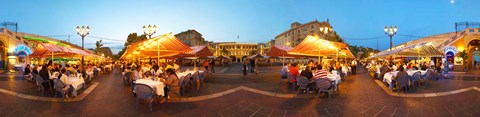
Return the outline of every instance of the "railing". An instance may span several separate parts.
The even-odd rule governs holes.
[[[450,44],[457,39],[463,36],[464,36],[466,31],[464,31],[459,34],[461,35],[456,35],[452,37],[443,43],[437,46],[436,48],[441,49],[441,47],[443,47],[449,44]]]

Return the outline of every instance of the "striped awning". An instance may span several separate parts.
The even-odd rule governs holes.
[[[128,46],[126,51],[125,52],[120,58],[121,59],[133,59],[152,58],[156,58],[171,57],[180,54],[194,54],[194,52],[192,48],[191,48],[187,45],[183,43],[170,33],[155,37],[151,39],[145,40],[134,43]]]
[[[432,43],[428,42],[424,42],[424,43],[417,44],[400,48],[389,51],[383,51],[374,55],[373,54],[373,58],[386,57],[390,56],[399,57],[441,57],[444,55],[440,52],[434,47]]]
[[[344,43],[339,42],[335,42],[322,39],[316,36],[307,36],[302,42],[292,49],[293,50],[288,51],[288,54],[306,56],[335,56],[338,54],[345,53],[346,58],[352,58],[354,57],[350,50],[348,49],[348,45]]]
[[[267,54],[267,56],[275,57],[288,56],[295,56],[293,55],[289,55],[288,52],[289,51],[293,49],[292,47],[286,46],[285,46],[276,45],[272,46]]]
[[[52,54],[56,57],[65,57],[84,56],[94,56],[94,54],[93,53],[89,53],[80,49],[75,48],[71,48],[63,46],[56,45],[54,44],[45,43],[41,43],[39,44],[38,44],[31,56],[36,57],[47,57],[52,56]]]

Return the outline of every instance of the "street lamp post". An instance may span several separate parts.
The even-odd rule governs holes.
[[[156,33],[157,26],[155,25],[151,26],[151,25],[146,26],[145,24],[143,27],[143,31],[145,35],[146,34],[149,38],[150,40],[151,38],[151,36]]]
[[[319,28],[321,35],[322,33],[325,37],[325,40],[328,40],[328,36],[333,30],[333,28],[326,26],[325,27],[321,27]],[[319,48],[318,52],[319,50],[319,59],[318,60],[320,64],[321,60],[320,62],[321,58],[320,53],[321,53]],[[320,45],[321,44],[317,45],[320,46]]]
[[[390,38],[390,46],[389,51],[392,51],[392,45],[393,47],[392,38],[396,33],[397,31],[398,30],[396,26],[391,27],[393,26],[387,27],[386,25],[384,28],[385,35],[386,33]],[[390,57],[390,61],[393,61],[393,58],[391,54]]]
[[[145,24],[143,27],[143,31],[145,35],[146,34],[149,38],[149,39],[153,38],[151,36],[156,33],[157,26],[155,25],[151,26],[151,25],[146,26]],[[158,41],[157,44],[157,65],[160,66],[160,46]]]
[[[82,38],[82,49],[84,52],[84,37],[88,35],[90,30],[89,26],[80,26],[82,27],[78,26],[77,25],[76,30],[77,34],[81,36]],[[81,64],[84,64],[84,57],[82,54],[82,57]]]

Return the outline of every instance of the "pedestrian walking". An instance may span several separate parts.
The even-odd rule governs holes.
[[[214,68],[215,64],[215,60],[213,58],[210,64],[211,66],[211,73],[215,73],[215,69]]]
[[[243,67],[242,71],[243,69],[243,73],[245,79],[247,75],[247,63],[245,60],[243,63],[242,69]]]
[[[254,59],[255,63],[254,61],[254,67],[256,75],[258,75],[258,59]]]
[[[205,68],[205,71],[208,75],[209,69],[208,71],[209,65],[208,60],[205,60],[203,63],[203,67]]]
[[[352,60],[351,65],[352,74],[356,74],[357,61],[356,60]]]
[[[253,73],[254,73],[254,69],[255,61],[252,59],[250,59],[250,72]]]

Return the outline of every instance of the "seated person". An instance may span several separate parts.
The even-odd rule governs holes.
[[[307,68],[307,69],[302,71],[300,74],[300,75],[305,77],[310,80],[313,78],[313,75],[311,71],[309,70],[312,68],[308,67]]]
[[[163,84],[164,82],[166,86],[164,89],[165,95],[162,101],[161,101],[163,104],[165,98],[168,98],[168,93],[171,91],[175,93],[179,93],[180,91],[180,86],[179,82],[180,82],[178,77],[173,69],[168,69],[166,70],[167,76],[163,81],[162,79]]]
[[[77,72],[76,70],[77,74],[80,74],[82,78],[85,78],[83,79],[87,78],[86,72],[83,66],[84,65],[79,66]]]
[[[24,75],[27,80],[33,80],[31,78],[33,77],[31,73],[30,65],[28,64],[27,64],[24,70]]]
[[[62,83],[63,83],[65,87],[64,86],[62,90],[66,91],[66,97],[69,98],[68,95],[72,90],[73,92],[73,89],[70,84],[71,84],[68,79],[68,76],[66,74],[67,70],[65,69],[61,69],[60,72],[61,70],[61,74],[59,79],[61,82]]]

